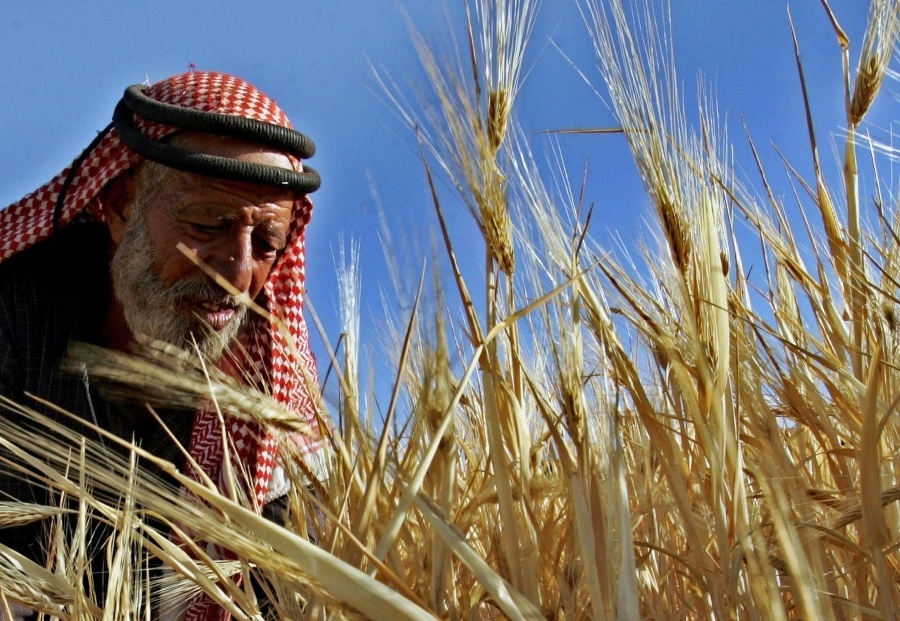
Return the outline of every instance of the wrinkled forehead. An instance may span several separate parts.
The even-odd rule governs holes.
[[[180,131],[172,134],[166,139],[167,143],[187,148],[197,152],[232,159],[253,161],[290,170],[301,170],[302,168],[298,160],[291,155],[248,140],[212,134],[207,134],[191,131]]]
[[[251,200],[262,203],[294,203],[294,208],[301,208],[304,204],[297,202],[302,194],[292,189],[257,183],[224,180],[179,170],[145,159],[134,171],[139,181],[137,189],[140,193],[148,192],[154,194],[159,191],[174,192],[179,195],[201,193],[212,188],[241,195]],[[302,170],[302,166],[298,160],[290,155],[249,141],[223,136],[181,131],[172,135],[166,141],[174,145],[188,149],[192,152],[224,158],[235,162],[275,167],[287,170]]]
[[[163,142],[180,147],[195,153],[214,156],[234,161],[264,165],[291,171],[303,171],[304,167],[301,161],[292,154],[270,148],[250,140],[191,131],[176,131],[162,139]]]

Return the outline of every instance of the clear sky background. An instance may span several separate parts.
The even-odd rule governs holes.
[[[314,138],[319,151],[311,163],[323,177],[309,234],[309,291],[318,312],[326,317],[330,340],[337,339],[337,323],[329,319],[336,297],[333,260],[342,236],[362,241],[363,320],[377,319],[381,311],[380,289],[389,285],[377,236],[379,209],[383,209],[399,237],[425,241],[435,222],[415,144],[378,88],[370,66],[381,67],[401,83],[423,84],[423,75],[409,36],[409,21],[437,45],[449,50],[448,21],[460,24],[464,0],[37,0],[4,0],[0,9],[0,206],[12,203],[62,170],[110,119],[114,107],[126,85],[165,78],[195,65],[198,69],[231,72],[251,81],[278,101],[299,129]],[[685,93],[693,94],[699,71],[716,87],[722,114],[726,113],[739,164],[753,175],[740,123],[743,118],[775,171],[780,170],[770,143],[776,143],[806,176],[811,174],[806,128],[784,0],[672,0],[676,56]],[[563,54],[601,88],[591,43],[576,0],[544,0],[525,65],[529,73],[520,96],[519,120],[540,150],[549,140],[541,130],[612,126],[612,115]],[[616,238],[631,246],[641,241],[649,211],[622,136],[559,136],[559,145],[578,178],[585,163],[589,168],[588,200],[596,205],[593,225],[596,236],[611,248]],[[833,166],[828,134],[840,131],[844,119],[840,50],[819,0],[797,0],[791,5],[807,69],[825,163]],[[864,0],[832,0],[832,6],[851,38],[854,64],[860,47],[867,8]],[[484,251],[461,207],[450,215],[460,252],[471,242],[473,266],[479,263]],[[882,112],[896,103],[890,95],[882,99],[878,113]],[[790,186],[778,183],[785,196]]]

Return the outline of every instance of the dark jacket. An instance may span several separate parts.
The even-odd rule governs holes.
[[[179,463],[180,453],[156,422],[140,407],[109,404],[92,386],[86,373],[65,373],[59,367],[70,343],[76,341],[102,345],[102,330],[110,287],[108,259],[108,233],[105,226],[97,223],[78,222],[71,225],[49,239],[34,246],[0,265],[0,394],[46,413],[79,433],[92,434],[66,417],[40,405],[25,395],[33,394],[126,439],[135,438],[146,448],[159,456]],[[43,562],[41,523],[23,527],[0,528],[0,541],[39,562]],[[54,502],[43,487],[29,484],[0,466],[0,491],[5,498],[40,503]],[[184,445],[188,443],[193,422],[192,412],[163,412],[166,423]],[[20,417],[6,408],[0,408],[0,416]]]

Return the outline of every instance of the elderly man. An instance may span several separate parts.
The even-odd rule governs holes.
[[[26,393],[34,394],[126,439],[135,438],[156,455],[178,462],[178,449],[156,422],[139,409],[106,402],[95,391],[90,379],[59,370],[71,342],[79,340],[128,352],[138,340],[151,338],[196,351],[209,361],[217,361],[232,374],[257,377],[276,398],[317,428],[304,378],[316,377],[301,307],[304,270],[304,237],[312,206],[306,195],[319,187],[318,175],[301,162],[314,153],[312,142],[295,130],[275,102],[246,82],[229,75],[194,71],[145,87],[129,87],[115,112],[113,121],[69,168],[48,184],[0,213],[0,394],[27,404]],[[252,486],[260,506],[286,492],[272,440],[249,423],[230,419],[228,431],[236,453],[253,476]],[[163,422],[214,481],[223,471],[220,421],[216,415],[202,411],[192,415],[169,411]],[[0,542],[40,560],[42,545],[33,526],[0,529]],[[0,478],[5,497],[29,500],[36,492],[12,474]],[[270,324],[271,320],[249,312],[243,298],[255,300],[288,327],[287,331]],[[211,603],[200,601],[185,613],[187,619],[220,618]],[[215,283],[197,264],[203,263],[228,281],[231,293]],[[306,438],[306,450],[314,454],[320,446],[315,438]]]

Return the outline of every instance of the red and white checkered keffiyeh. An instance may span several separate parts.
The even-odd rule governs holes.
[[[259,317],[253,317],[244,339],[253,369],[246,369],[246,376],[262,378],[276,400],[296,412],[314,430],[318,429],[306,382],[317,377],[301,307],[305,273],[304,231],[311,214],[312,204],[305,196],[295,202],[291,230],[286,249],[271,273],[262,293],[264,306],[287,327],[288,337],[278,327]],[[148,88],[146,95],[158,101],[215,113],[240,116],[292,128],[291,123],[273,100],[245,81],[223,73],[192,71],[160,82]],[[103,221],[103,211],[98,199],[101,190],[111,179],[141,163],[143,159],[123,144],[113,128],[88,153],[72,177],[59,218],[59,226],[63,227],[80,215]],[[0,262],[52,236],[55,202],[71,169],[66,169],[46,185],[0,212]],[[261,432],[255,424],[229,417],[227,422],[229,438],[239,463],[253,475],[257,503],[261,507],[268,498],[270,483],[277,459],[275,437]],[[219,481],[223,470],[223,441],[219,419],[213,412],[201,411],[196,415],[189,450],[190,455],[213,481]],[[202,600],[188,610],[187,621],[229,618],[209,600]],[[178,128],[137,120],[137,125],[147,136],[156,140],[174,132]],[[300,449],[311,457],[322,448],[318,437],[306,437],[299,441]]]

